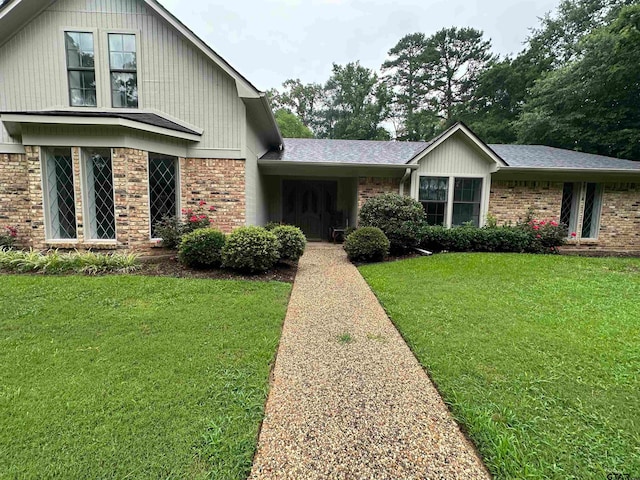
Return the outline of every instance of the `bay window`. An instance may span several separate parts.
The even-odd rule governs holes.
[[[111,153],[110,149],[88,149],[83,151],[84,159],[83,167],[84,173],[85,217],[84,224],[86,233],[89,239],[96,240],[116,240],[114,186]]]
[[[76,218],[74,184],[72,157],[70,148],[43,149],[42,168],[42,175],[44,192],[45,216],[45,231],[47,239],[54,240],[63,240],[76,239]]]
[[[177,170],[178,158],[149,153],[149,192],[150,214],[151,238],[157,238],[155,231],[157,223],[161,221],[164,216],[178,216],[178,181]]]

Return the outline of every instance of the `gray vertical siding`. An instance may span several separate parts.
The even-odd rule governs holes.
[[[164,21],[137,0],[59,0],[28,24],[17,34],[0,48],[0,111],[23,111],[69,107],[63,32],[65,28],[94,30],[99,108],[111,108],[107,39],[109,30],[129,30],[139,33],[138,56],[138,78],[140,94],[140,108],[154,109],[204,129],[202,141],[196,147],[204,149],[241,149],[244,142],[244,106],[238,96],[235,81]],[[8,143],[12,141],[4,130],[0,128],[0,142]]]

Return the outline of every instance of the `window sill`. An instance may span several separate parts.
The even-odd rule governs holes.
[[[596,245],[600,242],[599,241],[598,239],[588,238],[583,238],[577,239],[570,239],[567,241],[567,245]]]

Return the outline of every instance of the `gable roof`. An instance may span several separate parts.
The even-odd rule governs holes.
[[[633,174],[640,173],[640,162],[539,145],[514,145],[496,144],[486,145],[466,126],[460,122],[428,142],[414,142],[314,139],[284,139],[284,148],[280,151],[269,151],[260,159],[267,161],[282,161],[286,162],[345,165],[380,165],[397,166],[414,164],[458,131],[462,131],[482,149],[485,153],[496,161],[498,170],[596,171],[601,172],[628,172]]]
[[[311,163],[361,164],[383,164],[404,165],[430,145],[430,142],[406,142],[384,141],[352,140],[308,139],[302,139],[286,138],[284,142],[284,150],[267,152],[261,159]]]
[[[515,145],[493,144],[489,146],[502,157],[509,167],[516,168],[551,169],[569,170],[573,169],[614,170],[640,171],[640,162],[575,151],[540,145]]]
[[[248,106],[258,104],[265,114],[260,116],[265,118],[270,131],[269,140],[272,145],[281,145],[283,140],[268,99],[266,94],[258,89],[245,77],[241,74],[183,23],[156,0],[140,0],[154,12],[168,23],[178,32],[220,68],[235,80],[238,95]],[[57,0],[9,0],[0,7],[0,46],[16,33],[34,17],[54,3]]]

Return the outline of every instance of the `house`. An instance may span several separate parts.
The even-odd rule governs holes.
[[[165,214],[177,214],[204,201],[216,208],[210,214],[215,226],[227,232],[239,226],[277,221],[299,225],[311,239],[326,239],[331,225],[356,225],[358,209],[369,198],[383,192],[397,192],[422,201],[429,223],[453,226],[469,222],[482,226],[491,214],[499,223],[516,221],[533,209],[539,218],[554,218],[570,224],[575,247],[617,250],[640,250],[640,163],[541,146],[517,145],[487,145],[463,124],[457,124],[430,142],[389,142],[301,139],[282,139],[266,96],[155,0],[10,0],[0,8],[0,225],[16,225],[21,244],[37,248],[124,248],[141,252],[155,245],[154,224]]]

